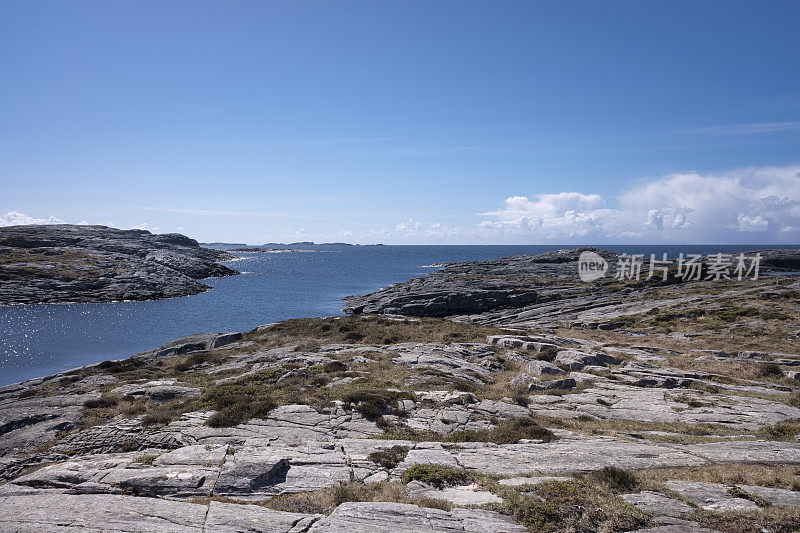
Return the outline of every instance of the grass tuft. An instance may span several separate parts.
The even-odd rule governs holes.
[[[439,488],[456,485],[464,485],[472,481],[472,476],[464,470],[454,468],[436,464],[416,464],[411,467],[403,474],[402,479],[403,483],[408,483],[412,481],[420,481]]]

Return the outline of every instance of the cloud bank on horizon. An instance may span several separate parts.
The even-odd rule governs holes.
[[[800,166],[749,168],[721,174],[702,175],[694,172],[675,174],[645,181],[618,194],[615,207],[609,207],[609,200],[600,195],[571,192],[508,197],[500,210],[481,213],[488,218],[479,223],[482,228],[510,234],[524,235],[537,234],[549,241],[581,239],[586,242],[616,241],[635,242],[724,242],[783,243],[800,241]]]
[[[317,233],[298,228],[287,239],[299,238],[323,241],[345,238],[353,242],[382,242],[403,244],[426,243],[468,243],[481,244],[504,243],[534,244],[539,243],[635,243],[652,244],[665,243],[800,244],[800,164],[782,167],[753,167],[717,174],[681,173],[643,180],[611,197],[585,192],[568,191],[545,194],[507,196],[500,209],[477,213],[473,224],[456,225],[441,221],[427,222],[412,217],[393,226],[364,231],[350,230],[347,219],[332,233]],[[60,224],[66,222],[54,216],[36,218],[17,211],[10,211],[0,217],[0,227],[24,224]],[[130,228],[158,231],[158,227],[142,223]],[[191,234],[191,225],[186,223],[186,230]],[[77,224],[89,224],[84,219]]]

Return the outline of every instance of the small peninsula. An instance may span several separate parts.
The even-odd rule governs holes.
[[[149,300],[196,294],[211,289],[200,279],[212,277],[236,275],[237,271],[218,262],[236,258],[228,252],[201,247],[196,240],[180,234],[154,234],[145,230],[123,230],[102,226],[57,224],[47,225],[13,226],[0,228],[0,305],[72,302],[104,302],[128,300]]]

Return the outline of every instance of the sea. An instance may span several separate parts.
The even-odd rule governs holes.
[[[240,271],[241,275],[203,280],[213,289],[197,295],[143,302],[83,303],[1,306],[0,311],[0,386],[48,375],[72,368],[105,360],[121,359],[148,350],[185,335],[203,332],[247,331],[258,326],[292,318],[341,315],[344,296],[374,291],[391,284],[431,273],[439,263],[493,259],[515,255],[539,253],[566,247],[543,245],[514,246],[510,245],[444,246],[335,246],[306,251],[262,252],[234,252],[240,258],[224,263]],[[763,245],[605,246],[601,248],[622,252],[676,256],[680,253],[705,255],[720,252],[739,252],[767,248]]]

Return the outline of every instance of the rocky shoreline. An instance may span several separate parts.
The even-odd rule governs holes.
[[[566,249],[534,255],[517,256],[486,261],[439,264],[440,269],[428,275],[401,282],[368,294],[345,297],[344,311],[349,314],[394,314],[408,316],[434,316],[480,323],[519,327],[565,324],[594,327],[614,327],[614,320],[643,305],[657,308],[657,304],[641,303],[641,294],[649,288],[645,283],[627,283],[623,289],[614,279],[618,254],[606,250],[585,247],[573,249]],[[753,250],[749,255],[760,254],[760,274],[800,273],[800,250],[786,249]],[[582,283],[578,277],[577,259],[583,251],[595,252],[609,262],[609,271],[605,277],[590,285]],[[645,259],[642,280],[646,276],[647,259]]]
[[[0,388],[0,531],[84,531],[457,532],[577,531],[710,532],[791,532],[800,526],[800,279],[778,274],[749,279],[679,283],[601,281],[585,285],[575,278],[577,250],[444,267],[440,272],[347,301],[349,316],[290,320],[245,332],[192,335],[149,352]],[[764,270],[796,270],[796,251],[765,251]]]
[[[211,289],[199,279],[233,275],[239,272],[218,263],[235,257],[227,252],[200,247],[197,241],[180,234],[153,234],[144,230],[121,230],[100,226],[60,225],[0,227],[0,305],[69,302],[104,302],[130,300],[149,300],[196,294]]]

